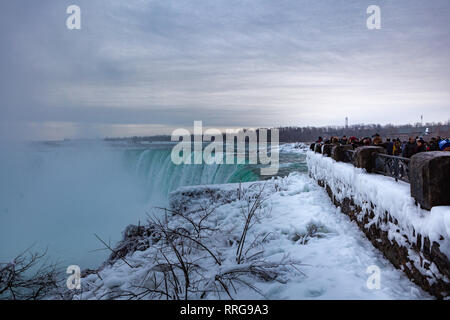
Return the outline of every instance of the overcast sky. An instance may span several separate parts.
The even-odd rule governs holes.
[[[2,139],[49,139],[141,135],[171,132],[176,127],[191,128],[194,120],[202,120],[205,126],[223,128],[270,126],[343,125],[347,115],[350,123],[391,123],[400,124],[416,122],[424,115],[424,121],[447,121],[450,117],[450,2],[446,0],[370,0],[157,0],[112,1],[100,0],[39,0],[2,0],[0,6],[0,32],[1,40],[0,63],[0,132]],[[81,7],[81,30],[67,30],[66,25],[66,7],[72,3]],[[367,8],[371,3],[381,7],[382,30],[368,30],[366,26]]]

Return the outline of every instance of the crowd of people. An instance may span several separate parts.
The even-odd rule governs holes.
[[[402,141],[398,138],[394,139],[388,138],[384,139],[378,134],[376,134],[371,137],[358,138],[353,136],[348,138],[345,135],[340,138],[336,136],[329,139],[323,139],[320,136],[316,142],[317,143],[348,145],[352,145],[354,149],[361,146],[377,146],[385,148],[388,155],[399,156],[409,158],[415,154],[420,152],[435,151],[450,151],[450,139],[446,139],[439,137],[433,137],[426,142],[422,137],[409,137],[408,141]]]

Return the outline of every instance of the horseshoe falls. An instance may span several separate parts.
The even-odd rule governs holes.
[[[154,208],[168,205],[168,194],[181,186],[253,181],[260,180],[259,170],[256,166],[246,165],[173,165],[170,154],[173,144],[167,143],[153,143],[148,145],[114,144],[69,141],[57,143],[38,143],[31,145],[2,146],[0,157],[0,261],[7,261],[31,246],[37,251],[47,248],[49,258],[65,265],[75,264],[87,268],[99,265],[109,253],[96,238],[95,234],[112,245],[121,238],[121,233],[128,224],[146,223],[147,216],[161,212]],[[280,166],[280,173],[298,169],[299,163],[290,156],[286,156],[288,162]],[[303,160],[303,169],[307,170]]]

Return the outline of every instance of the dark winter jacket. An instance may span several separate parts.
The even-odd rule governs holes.
[[[420,152],[425,152],[426,150],[426,148],[424,144],[420,145],[422,146],[416,145],[414,152],[414,154],[416,154]]]
[[[393,152],[394,144],[391,140],[391,142],[388,142],[386,148],[387,154],[389,155],[393,155]]]
[[[408,142],[403,146],[402,156],[406,158],[410,158],[412,156],[416,153],[416,148],[417,144],[416,143],[412,143]]]

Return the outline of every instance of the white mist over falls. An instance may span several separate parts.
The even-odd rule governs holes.
[[[95,267],[101,263],[109,253],[105,250],[96,250],[105,248],[94,236],[95,233],[112,245],[121,238],[121,233],[128,224],[146,223],[147,214],[155,213],[155,206],[167,206],[168,194],[181,186],[260,180],[259,171],[256,165],[173,165],[170,155],[173,143],[154,143],[146,145],[110,144],[99,142],[70,142],[42,143],[30,145],[3,146],[0,155],[0,262],[10,261],[18,254],[34,244],[33,249],[40,250],[48,249],[48,256],[53,261],[57,260],[63,265],[77,264],[82,268]],[[306,171],[304,156],[296,154],[281,154],[279,175],[284,175],[294,170]]]

